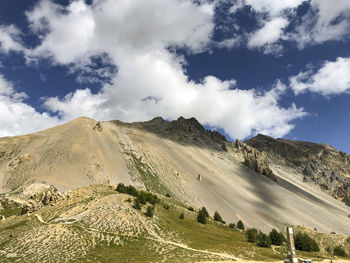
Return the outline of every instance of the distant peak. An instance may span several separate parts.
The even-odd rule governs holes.
[[[154,118],[149,122],[165,122],[165,121],[162,117],[158,116]]]
[[[189,132],[196,130],[203,131],[205,130],[203,126],[200,124],[196,118],[192,117],[188,119],[185,118],[181,116],[177,120],[170,122],[177,128],[186,131],[191,131]]]

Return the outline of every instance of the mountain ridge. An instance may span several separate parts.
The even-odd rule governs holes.
[[[267,231],[274,227],[282,227],[286,224],[298,224],[328,232],[335,231],[339,233],[349,234],[350,224],[347,216],[350,212],[350,208],[314,187],[303,182],[293,175],[277,169],[268,163],[268,155],[242,142],[233,143],[211,131],[207,131],[194,119],[180,119],[170,122],[157,118],[150,122],[129,124],[118,121],[98,121],[86,118],[80,118],[65,124],[33,134],[15,137],[0,138],[0,152],[6,152],[0,159],[0,189],[6,193],[36,183],[43,183],[54,186],[60,191],[64,191],[96,184],[115,184],[122,183],[129,184],[164,195],[169,194],[175,199],[196,207],[206,206],[211,213],[218,211],[227,222],[235,222],[239,219],[243,220],[247,225]],[[313,217],[319,213],[317,222]]]
[[[321,189],[337,199],[342,201],[350,207],[350,155],[340,151],[329,145],[321,143],[315,143],[300,141],[295,141],[283,139],[275,139],[271,137],[260,134],[244,142],[257,150],[265,153],[269,163],[277,165],[283,165],[295,170],[302,175],[304,182],[312,183],[318,185]]]

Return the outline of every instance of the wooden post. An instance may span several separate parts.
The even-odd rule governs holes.
[[[291,227],[287,227],[287,256],[285,260],[284,259],[284,263],[298,263],[298,259],[296,256],[294,240],[293,232],[293,228]]]

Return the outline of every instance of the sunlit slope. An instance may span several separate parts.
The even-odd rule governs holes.
[[[236,222],[239,218],[248,225],[267,230],[276,226],[281,227],[286,223],[304,225],[325,232],[334,231],[338,233],[350,234],[350,208],[320,191],[300,182],[291,181],[288,172],[276,170],[277,183],[250,170],[243,165],[232,143],[225,142],[227,150],[222,149],[220,140],[216,140],[214,135],[206,133],[195,123],[186,128],[188,132],[183,134],[177,130],[162,129],[163,121],[157,120],[142,124],[127,124],[119,122],[101,122],[101,126],[96,126],[97,121],[85,118],[81,118],[63,125],[31,135],[11,138],[1,138],[0,143],[0,152],[6,152],[0,160],[3,177],[2,186],[15,188],[32,180],[41,181],[54,185],[60,189],[69,189],[90,184],[111,182],[115,183],[120,182],[131,183],[162,194],[168,193],[172,196],[194,206],[206,206],[211,213],[217,210],[227,222]],[[14,166],[9,165],[14,162]]]
[[[53,184],[61,190],[88,185],[92,183],[99,183],[116,182],[122,180],[129,180],[128,172],[123,159],[118,142],[114,140],[110,133],[95,132],[93,128],[97,121],[86,118],[80,118],[68,123],[46,130],[33,134],[22,136],[0,138],[0,152],[3,152],[0,162],[2,175],[2,183],[0,179],[0,183],[6,190],[12,190],[33,180],[39,182],[44,181],[49,184]]]

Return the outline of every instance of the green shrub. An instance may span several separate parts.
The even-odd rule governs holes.
[[[214,214],[214,220],[218,222],[224,223],[224,222],[220,214],[216,211]]]
[[[133,186],[130,185],[126,187],[126,193],[135,197],[139,196],[138,195],[138,193],[137,189]]]
[[[190,211],[194,211],[194,208],[192,207],[188,207],[189,212]]]
[[[243,230],[245,229],[243,222],[240,220],[237,222],[237,228]]]
[[[119,183],[116,190],[117,191],[120,193],[127,193],[126,190],[126,188],[124,184],[123,183]]]
[[[253,228],[251,228],[247,230],[246,233],[247,241],[251,243],[255,243],[257,240],[258,233],[257,229]]]
[[[134,208],[138,210],[142,209],[141,208],[141,204],[139,200],[140,199],[135,199],[133,207]]]
[[[271,245],[271,240],[269,236],[261,232],[260,232],[257,237],[257,245],[261,247],[270,247]]]
[[[337,256],[346,257],[347,255],[347,254],[344,249],[345,248],[343,248],[340,246],[336,246],[333,250],[333,255]]]
[[[201,207],[203,208],[201,209],[203,214],[205,217],[209,218],[209,214],[206,208],[205,207]]]
[[[160,201],[157,195],[153,194],[149,192],[142,191],[138,191],[140,192],[137,192],[137,196],[136,198],[138,199],[140,203],[144,205],[148,202],[153,205],[154,205]]]
[[[179,218],[182,219],[184,219],[184,213],[183,212],[181,213],[180,214]]]
[[[154,205],[160,201],[157,195],[147,192],[146,193],[146,198],[147,202],[148,202]]]
[[[170,206],[168,204],[164,204],[163,208],[167,210],[169,210]]]
[[[233,229],[236,228],[236,224],[232,223],[231,224],[230,222],[229,227]]]
[[[120,193],[124,193],[137,197],[138,193],[135,187],[131,186],[132,185],[126,186],[122,183],[119,183],[116,190],[117,191]]]
[[[144,191],[142,191],[138,194],[137,198],[141,204],[145,205],[147,203],[147,199],[146,195]]]
[[[169,198],[171,197],[170,194],[167,193],[165,196]]]
[[[315,240],[310,237],[307,233],[300,233],[300,232],[296,234],[294,238],[295,240],[295,247],[297,250],[313,252],[319,252],[320,250],[318,245]]]
[[[146,212],[146,216],[151,217],[153,217],[154,213],[154,207],[152,206],[148,206]]]
[[[204,224],[207,224],[207,217],[205,213],[204,211],[203,213],[203,209],[200,209],[197,216],[197,222]]]
[[[131,201],[131,198],[129,198],[125,201],[131,203],[132,199]]]
[[[276,229],[272,229],[272,230],[269,234],[269,236],[273,245],[281,246],[285,240],[285,239],[284,235],[280,232],[279,233]]]

